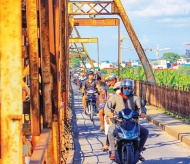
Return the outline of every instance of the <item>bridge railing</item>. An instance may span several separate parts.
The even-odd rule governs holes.
[[[144,99],[146,99],[149,104],[160,108],[165,109],[173,113],[185,118],[190,118],[190,87],[180,87],[168,85],[153,83],[146,82],[142,81],[135,81],[135,91],[137,95]]]

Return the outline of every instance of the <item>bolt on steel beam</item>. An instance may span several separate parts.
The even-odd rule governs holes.
[[[29,51],[29,66],[31,90],[31,105],[30,109],[31,113],[31,126],[32,134],[36,136],[39,136],[40,134],[40,113],[39,94],[39,65],[38,41],[38,35],[37,16],[37,4],[36,0],[26,0],[27,22],[28,37]]]
[[[22,19],[21,12],[21,1],[14,1],[14,6],[12,0],[7,0],[5,1],[1,0],[0,3],[0,64],[0,112],[1,129],[0,127],[1,133],[1,163],[6,164],[10,163],[16,160],[17,163],[22,163],[22,128],[21,130],[22,122],[22,40],[21,38],[22,34],[21,17]]]

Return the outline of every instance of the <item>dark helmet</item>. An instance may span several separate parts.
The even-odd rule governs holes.
[[[125,88],[128,87],[132,89],[134,89],[134,84],[132,80],[130,79],[124,79],[121,83],[121,85],[120,83],[121,88]]]
[[[120,88],[121,86],[121,91],[127,96],[131,94],[134,88],[134,84],[132,80],[130,79],[124,79],[121,83]],[[124,89],[127,88],[126,90]]]
[[[89,74],[94,75],[94,72],[92,71],[88,71],[87,75],[91,75]]]

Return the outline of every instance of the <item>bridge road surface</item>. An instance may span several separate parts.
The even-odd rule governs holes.
[[[116,164],[110,160],[108,156],[108,152],[104,152],[100,149],[105,143],[106,137],[103,133],[99,132],[99,127],[100,125],[99,120],[97,115],[95,118],[94,123],[90,121],[89,117],[83,114],[82,115],[83,110],[81,98],[81,94],[76,86],[73,83],[74,95],[74,109],[73,107],[74,115],[74,135],[75,151],[74,164]],[[146,119],[142,121],[141,120],[141,124],[149,129],[149,136],[148,140],[146,144],[146,150],[143,154],[146,160],[145,162],[138,162],[138,164],[142,163],[145,164],[190,164],[190,147],[189,147],[170,136],[165,132],[161,130],[157,127],[151,123],[149,123]]]

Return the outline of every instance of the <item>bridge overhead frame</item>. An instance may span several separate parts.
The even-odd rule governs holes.
[[[117,18],[78,18],[70,17],[70,32],[74,28],[76,32],[79,39],[81,38],[78,30],[77,31],[77,26],[117,26],[118,28],[118,67],[118,77],[120,77],[120,48],[119,50],[120,44],[120,20]],[[91,65],[93,70],[95,71],[94,67],[93,62],[90,57],[85,46],[84,42],[81,42],[83,49],[85,52],[89,61]],[[99,43],[97,44],[98,58],[98,69],[99,67],[99,56],[100,58],[99,51]]]
[[[154,83],[155,81],[154,75],[151,67],[142,46],[139,41],[134,30],[125,10],[120,0],[115,0],[111,1],[75,1],[69,2],[68,6],[69,6],[68,14],[72,16],[79,15],[83,16],[84,15],[88,15],[92,17],[94,17],[97,15],[118,15],[120,16],[127,31],[130,38],[142,64],[146,74],[146,77],[147,81],[152,82]]]

